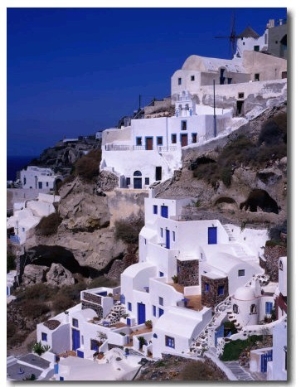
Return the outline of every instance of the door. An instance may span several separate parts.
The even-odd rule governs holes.
[[[181,134],[181,146],[183,147],[188,145],[188,138],[187,134]]]
[[[75,329],[72,329],[72,350],[75,350],[80,347],[80,331]]]
[[[156,169],[155,179],[156,181],[160,181],[162,178],[162,168],[161,166],[157,166]]]
[[[208,227],[208,244],[217,244],[217,227]]]
[[[142,187],[142,173],[139,171],[135,171],[134,174],[134,189],[141,189]]]
[[[168,206],[166,206],[162,205],[161,208],[161,216],[165,218],[168,218]]]
[[[138,303],[138,324],[143,324],[145,321],[145,304],[142,303]]]
[[[166,248],[169,249],[170,249],[170,231],[168,230],[166,230]]]
[[[151,137],[146,137],[146,150],[153,150],[153,138]]]

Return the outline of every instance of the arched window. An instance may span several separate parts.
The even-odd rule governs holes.
[[[250,306],[250,313],[252,314],[256,314],[257,313],[256,306],[257,305],[253,304]]]
[[[233,307],[233,311],[235,314],[239,314],[239,308],[237,304],[234,304]]]
[[[142,173],[139,171],[135,171],[133,175],[134,176],[142,176]]]

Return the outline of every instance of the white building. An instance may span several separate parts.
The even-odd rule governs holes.
[[[242,235],[239,242],[230,240],[228,232],[218,220],[183,221],[181,217],[182,209],[189,203],[189,199],[181,200],[175,200],[148,198],[145,202],[145,225],[140,233],[139,242],[139,263],[130,266],[121,275],[121,285],[122,301],[125,305],[129,315],[127,320],[129,325],[141,324],[150,319],[153,323],[153,337],[151,345],[151,350],[156,357],[167,350],[175,353],[188,352],[192,342],[208,323],[212,316],[212,308],[232,294],[240,287],[244,285],[256,274],[263,274],[263,270],[258,263],[258,252],[249,239],[249,246],[243,241]],[[184,329],[180,329],[180,324],[175,324],[174,319],[179,322],[184,320]],[[260,240],[260,247],[264,244],[263,240],[267,238],[266,232]],[[191,327],[185,331],[186,326]],[[174,325],[174,329],[168,329]]]
[[[62,176],[55,175],[52,169],[48,168],[42,168],[34,166],[28,166],[27,168],[20,171],[20,178],[23,189],[47,189],[52,190],[55,188],[55,184],[59,181],[63,180]]]
[[[33,230],[39,223],[42,217],[48,216],[56,211],[54,205],[56,203],[60,201],[60,197],[56,195],[51,195],[43,193],[39,193],[36,200],[25,200],[24,202],[16,203],[14,205],[14,213],[12,217],[7,218],[7,229],[13,229],[12,240],[20,244],[24,244],[31,230]]]
[[[175,115],[171,117],[166,117],[143,119],[131,119],[131,125],[120,129],[106,129],[102,135],[102,159],[100,165],[100,170],[108,170],[116,174],[119,178],[119,188],[145,189],[155,182],[167,180],[173,176],[174,171],[182,167],[181,154],[182,147],[199,144],[222,133],[228,127],[232,117],[232,111],[228,109],[214,109],[208,106],[197,105],[188,92],[183,91],[176,97],[175,106]]]

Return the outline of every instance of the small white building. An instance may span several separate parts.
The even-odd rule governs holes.
[[[13,241],[20,244],[24,244],[31,230],[33,230],[39,223],[42,217],[48,216],[56,211],[54,205],[60,201],[60,197],[56,195],[51,195],[43,193],[39,193],[36,200],[27,200],[23,202],[14,204],[14,213],[12,217],[7,218],[7,229],[14,229],[12,240]]]
[[[145,189],[155,182],[167,180],[173,176],[174,171],[182,167],[181,154],[183,147],[202,143],[208,139],[220,134],[229,126],[233,112],[229,109],[214,109],[208,106],[196,105],[190,93],[183,91],[176,97],[175,106],[175,115],[171,117],[165,117],[142,119],[131,119],[131,126],[104,130],[102,136],[102,159],[100,165],[100,170],[108,170],[116,174],[119,178],[119,188]]]
[[[48,168],[42,168],[35,166],[28,166],[27,168],[20,171],[20,178],[23,189],[47,189],[52,190],[55,188],[55,184],[59,181],[63,181],[63,177],[59,175],[55,175],[52,169]]]

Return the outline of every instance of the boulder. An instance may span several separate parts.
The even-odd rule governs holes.
[[[60,264],[56,263],[53,263],[50,268],[46,275],[47,283],[50,285],[56,286],[71,285],[75,284],[75,280],[71,272],[65,268]]]
[[[31,264],[29,264],[25,266],[23,275],[22,276],[22,283],[25,285],[32,285],[46,281],[46,274],[49,270],[50,269],[46,266],[37,265]]]

